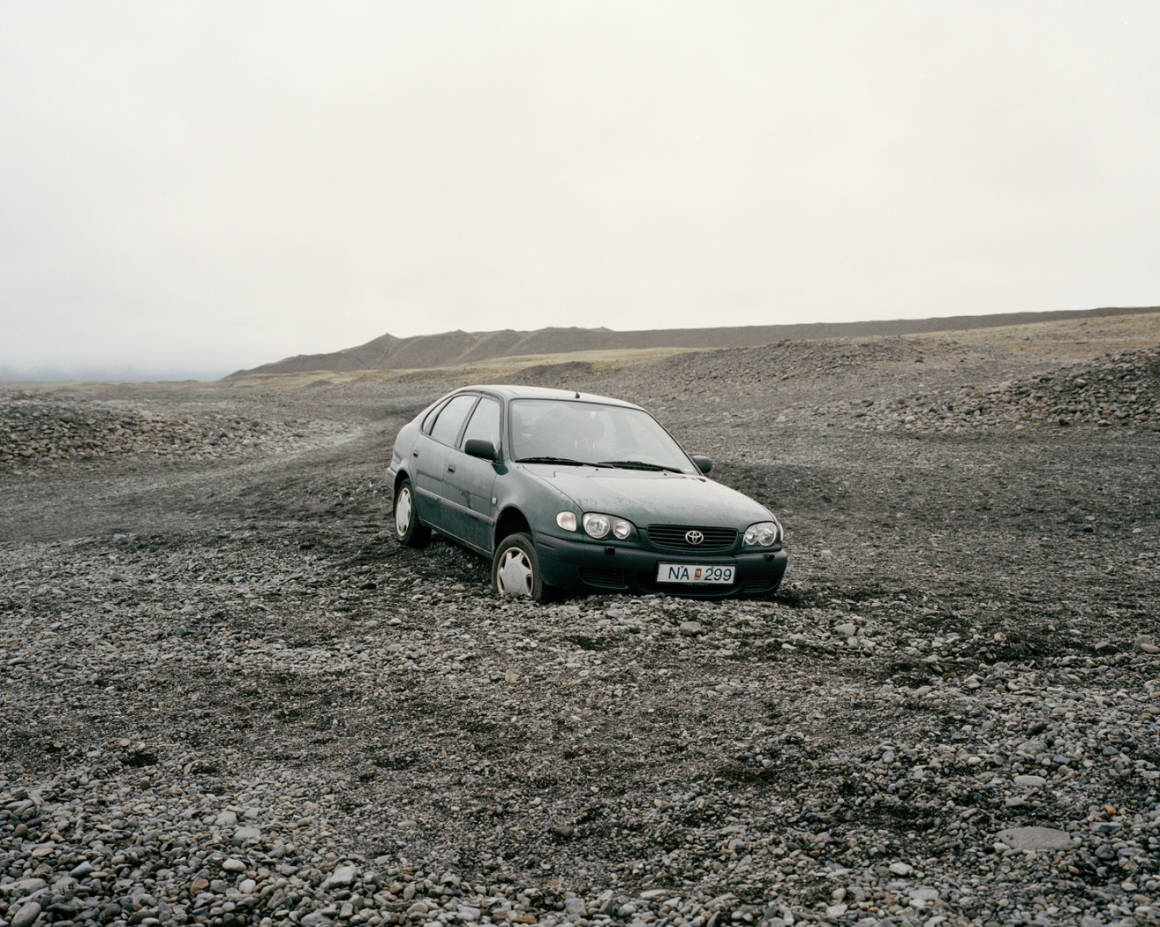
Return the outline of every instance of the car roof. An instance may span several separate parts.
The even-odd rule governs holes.
[[[505,400],[518,399],[548,399],[566,401],[592,402],[629,408],[639,409],[641,407],[633,403],[613,398],[571,390],[515,385],[482,384],[464,387],[454,392],[488,392]]]

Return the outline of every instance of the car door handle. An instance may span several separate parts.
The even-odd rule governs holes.
[[[447,472],[452,473],[456,472],[455,471],[455,466],[452,464],[447,466]]]

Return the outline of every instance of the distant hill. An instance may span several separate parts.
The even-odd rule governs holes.
[[[256,374],[276,374],[327,371],[390,370],[447,367],[505,357],[623,349],[680,348],[706,349],[754,346],[784,340],[808,340],[847,337],[870,337],[966,330],[1082,318],[1098,318],[1138,313],[1160,312],[1160,306],[1026,313],[1015,313],[908,320],[633,331],[619,332],[603,328],[548,328],[527,332],[509,330],[473,333],[458,331],[403,338],[385,334],[360,346],[324,354],[300,355],[231,374],[227,378]]]

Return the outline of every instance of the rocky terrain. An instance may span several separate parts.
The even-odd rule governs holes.
[[[445,371],[329,388],[242,390],[225,385],[0,391],[0,926],[128,924],[410,924],[839,925],[1146,924],[1160,922],[1160,519],[1160,354],[1153,342],[1081,359],[1013,353],[948,336],[812,342],[684,354],[623,368],[580,363],[526,369],[517,379],[623,396],[647,404],[692,452],[713,455],[715,477],[769,504],[785,523],[791,559],[784,587],[772,598],[718,603],[662,597],[574,596],[544,607],[499,599],[488,591],[486,562],[440,539],[418,552],[394,544],[384,472],[394,431],[457,379]]]
[[[779,416],[806,415],[830,417],[847,427],[916,431],[961,431],[968,428],[1013,424],[1016,431],[1028,425],[1081,425],[1144,427],[1160,431],[1160,357],[1154,348],[1115,354],[1095,364],[1076,363],[1053,371],[1016,377],[981,389],[969,386],[953,390],[922,392],[896,398],[893,403],[877,404],[868,398],[801,410],[785,410]]]
[[[340,425],[301,421],[259,421],[212,411],[159,411],[142,404],[123,400],[80,402],[66,394],[45,396],[20,390],[0,395],[0,467],[18,472],[23,468],[53,467],[61,461],[97,461],[109,458],[124,460],[219,459],[298,450],[345,435],[350,429]]]

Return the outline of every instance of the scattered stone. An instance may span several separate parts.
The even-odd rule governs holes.
[[[356,866],[342,866],[335,869],[327,879],[325,883],[329,886],[347,886],[353,883],[357,875],[358,870]]]
[[[1014,777],[1014,785],[1026,788],[1037,788],[1046,785],[1047,781],[1045,778],[1037,775],[1019,775]]]
[[[1068,833],[1060,830],[1044,827],[1033,826],[1006,829],[998,833],[996,839],[1011,848],[1027,850],[1071,850],[1075,845]]]
[[[32,901],[28,901],[20,906],[12,917],[10,923],[11,927],[31,927],[36,921],[42,910],[41,906],[38,902]]]

